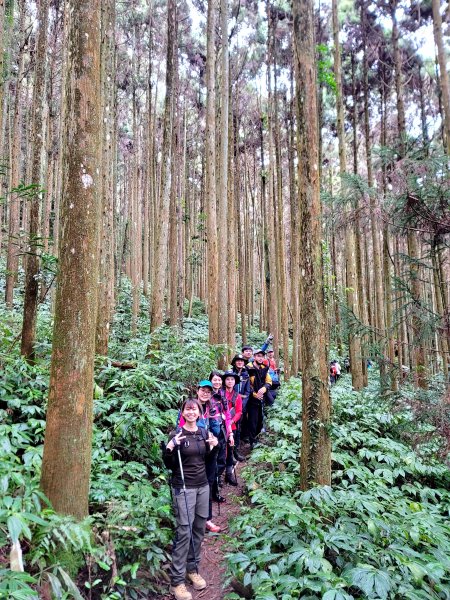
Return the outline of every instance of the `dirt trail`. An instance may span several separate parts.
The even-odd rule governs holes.
[[[226,567],[225,550],[227,533],[229,533],[228,524],[229,519],[239,513],[240,509],[238,498],[243,494],[243,484],[242,480],[239,476],[241,465],[246,463],[237,463],[236,468],[238,487],[235,487],[225,484],[222,490],[221,494],[227,498],[226,502],[220,505],[220,516],[218,513],[218,504],[213,502],[213,521],[222,527],[222,532],[218,534],[212,534],[207,532],[202,547],[202,554],[199,572],[205,579],[208,583],[208,587],[201,591],[194,591],[191,586],[187,585],[187,587],[192,594],[194,600],[223,600],[226,593],[231,591],[231,588],[224,588],[223,583]],[[173,596],[167,595],[155,597],[155,600],[173,600]]]

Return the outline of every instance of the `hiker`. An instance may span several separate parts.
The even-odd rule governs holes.
[[[221,495],[219,490],[222,476],[226,468],[226,455],[227,441],[233,448],[234,444],[234,435],[231,425],[231,416],[222,387],[223,383],[222,378],[222,373],[219,371],[212,371],[210,374],[210,380],[213,386],[213,395],[211,399],[211,407],[215,407],[213,415],[210,408],[210,417],[219,420],[220,424],[220,432],[218,436],[219,441],[215,482],[213,486],[213,500],[220,503],[225,502],[225,498]]]
[[[269,369],[270,367],[273,371],[277,371],[277,366],[274,357],[274,350],[271,348],[267,350],[267,358]]]
[[[204,537],[207,518],[210,489],[206,473],[206,457],[218,443],[217,438],[209,431],[197,425],[202,413],[202,409],[197,399],[189,399],[184,401],[181,409],[184,425],[170,434],[164,455],[164,464],[172,470],[172,495],[176,521],[176,528],[173,546],[170,573],[171,586],[170,591],[177,600],[192,600],[192,594],[185,588],[186,577],[195,590],[203,590],[208,584],[198,572],[201,546]]]
[[[263,344],[260,349],[265,352],[267,352],[268,349],[273,340],[273,334],[269,334],[267,338]]]
[[[267,391],[265,398],[265,404],[271,407],[274,403],[280,386],[279,369],[277,369],[276,363],[273,357],[274,355],[274,350],[270,348],[267,352],[267,358],[264,363],[268,366],[269,370],[269,374],[272,380],[271,389]]]
[[[350,361],[349,357],[347,356],[344,360],[344,367],[346,371],[347,374],[350,373],[351,368]]]
[[[232,370],[224,372],[222,378],[224,385],[224,393],[227,404],[230,411],[231,419],[231,427],[233,432],[235,433],[242,416],[242,398],[235,388],[240,382],[240,376]],[[234,456],[233,447],[228,440],[227,446],[225,482],[233,486],[238,486],[234,469],[234,463],[233,458]],[[238,454],[239,458],[243,461],[244,457]]]
[[[271,389],[272,380],[269,374],[269,368],[263,364],[265,353],[264,349],[259,349],[254,352],[254,358],[253,362],[247,364],[246,368],[249,372],[251,388],[251,392],[247,406],[248,429],[250,445],[250,449],[253,449],[257,436],[263,427],[263,405],[266,392]]]
[[[241,350],[241,352],[247,362],[250,362],[248,361],[252,360],[253,354],[253,347],[248,345],[244,345]]]
[[[336,383],[336,368],[334,362],[334,361],[330,363],[330,384],[333,385]]]
[[[198,422],[199,427],[203,427],[206,431],[211,431],[216,438],[219,438],[221,427],[221,422],[218,418],[214,418],[218,412],[217,407],[215,402],[212,403],[213,385],[209,380],[201,380],[197,387],[197,398],[200,402],[203,415]],[[213,522],[212,517],[212,504],[213,496],[217,499],[218,494],[217,479],[216,475],[217,467],[217,459],[219,448],[218,443],[209,454],[206,459],[206,474],[210,488],[208,518],[206,524],[206,530],[216,533],[221,532],[221,527]],[[182,418],[179,423],[183,425],[185,419]],[[218,501],[223,500],[221,496]]]
[[[239,451],[241,436],[245,436],[247,429],[247,405],[250,392],[250,384],[248,371],[245,367],[246,362],[247,362],[242,354],[236,354],[231,361],[232,369],[240,378],[239,384],[235,386],[235,390],[240,394],[242,401],[242,416],[237,425],[235,435],[234,458],[240,462],[246,459]]]
[[[338,381],[341,375],[341,366],[338,360],[336,360],[334,361],[336,372],[336,382]]]
[[[222,389],[223,385],[222,376],[222,372],[217,370],[215,370],[210,373],[209,378],[209,379],[213,385],[213,394],[215,394],[219,393]]]

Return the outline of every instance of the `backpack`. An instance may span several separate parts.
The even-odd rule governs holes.
[[[271,368],[269,368],[269,374],[272,380],[271,390],[272,389],[277,389],[281,385],[280,383],[279,376],[277,372]]]
[[[233,391],[233,395],[230,401],[229,402],[229,408],[232,419],[234,417],[236,412],[235,407],[235,405],[237,397],[239,394],[240,393],[235,390]]]
[[[203,425],[199,424],[198,427],[199,432],[201,435],[204,442],[206,443],[208,438],[208,433],[207,428]],[[160,443],[161,456],[163,460],[165,455],[167,443],[164,439]],[[179,417],[177,420],[177,425],[175,429],[171,433],[173,432],[178,433],[181,429],[178,424],[179,422]]]

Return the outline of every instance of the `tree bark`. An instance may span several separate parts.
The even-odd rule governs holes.
[[[67,49],[64,86],[62,199],[60,208],[61,229],[59,253],[60,266],[57,291],[49,394],[41,481],[42,489],[57,512],[81,518],[87,516],[91,458],[93,382],[99,253],[100,193],[100,142],[101,138],[100,91],[100,0],[67,0],[65,20],[65,45]]]
[[[301,292],[300,319],[302,327],[302,403],[303,407],[301,465],[301,488],[306,489],[315,484],[331,485],[331,442],[328,431],[331,407],[328,385],[328,346],[323,286],[322,247],[322,222],[319,174],[317,96],[313,10],[313,0],[293,0],[293,29],[295,53],[294,58],[296,74],[296,97],[298,129],[299,207],[300,241],[303,249],[300,260],[301,280]]]
[[[440,86],[442,97],[442,102],[444,126],[445,135],[444,146],[448,155],[450,155],[450,89],[447,65],[447,58],[443,41],[442,30],[442,18],[440,12],[440,8],[441,4],[439,0],[432,0],[433,28],[435,42],[437,49],[440,77]]]
[[[100,236],[100,263],[98,293],[98,304],[96,334],[96,353],[103,356],[107,356],[111,320],[113,308],[115,283],[114,256],[114,198],[116,185],[114,163],[114,155],[115,149],[113,145],[115,137],[114,133],[115,123],[114,106],[115,84],[114,60],[115,50],[115,27],[116,17],[114,0],[102,0],[101,71],[101,88],[102,100],[101,104],[103,125],[102,130],[101,195],[101,209],[102,213]]]
[[[339,161],[341,178],[347,170],[346,159],[344,121],[344,108],[342,96],[342,81],[339,36],[338,7],[337,0],[333,0],[332,7],[334,50],[334,66],[336,85],[336,98],[337,128],[339,147]],[[347,303],[349,311],[357,318],[359,318],[359,286],[358,282],[355,243],[355,237],[353,223],[347,221],[345,238],[347,283]],[[364,386],[361,359],[361,345],[358,333],[352,333],[349,325],[349,350],[353,389],[358,390]],[[351,206],[347,206],[346,212],[348,221],[350,216]]]
[[[159,224],[157,233],[152,292],[150,320],[150,332],[163,324],[164,298],[164,293],[166,289],[166,279],[168,248],[171,176],[172,151],[171,146],[173,111],[173,95],[174,55],[177,50],[176,45],[176,0],[168,0],[167,9],[167,30],[168,34],[166,70],[166,89],[163,136],[161,182],[161,199],[159,205]]]
[[[229,58],[228,35],[228,0],[220,0],[221,26],[221,69],[220,96],[221,100],[220,109],[219,164],[218,213],[219,217],[218,230],[218,248],[219,256],[226,261],[228,246],[227,238],[228,232],[227,214],[228,208],[228,154],[229,132]],[[219,281],[217,302],[218,308],[218,323],[219,343],[228,344],[228,321],[229,317],[228,296],[228,275],[226,267],[219,270]],[[219,359],[219,368],[226,368],[226,354]]]
[[[411,296],[413,303],[412,319],[411,323],[413,342],[413,353],[416,385],[423,388],[427,388],[426,364],[422,331],[423,327],[420,312],[422,301],[422,293],[419,275],[419,258],[417,236],[417,232],[409,227],[407,235],[407,246],[409,257],[409,273],[411,289]],[[393,0],[391,6],[391,14],[393,26],[392,33],[392,38],[395,73],[395,82],[397,101],[397,111],[399,146],[399,159],[404,158],[406,153],[406,124],[404,102],[403,97],[402,68],[399,44],[399,35],[396,11],[398,0]]]
[[[20,251],[19,242],[20,216],[20,197],[17,191],[20,181],[22,129],[21,125],[22,117],[22,81],[24,73],[24,51],[25,5],[24,0],[19,0],[19,55],[18,59],[19,67],[16,80],[14,103],[14,112],[12,130],[10,176],[10,191],[8,239],[6,271],[5,302],[8,308],[12,308],[13,302],[14,288],[18,278],[19,256]]]
[[[207,248],[208,294],[209,344],[217,344],[219,340],[218,320],[219,316],[218,310],[219,266],[217,236],[217,212],[216,189],[216,156],[215,139],[216,135],[215,124],[216,109],[215,90],[215,73],[216,69],[215,42],[215,15],[216,11],[215,0],[208,0],[207,25],[207,52],[206,75],[207,96],[206,115],[205,148],[205,189],[207,213]]]
[[[39,213],[41,201],[41,167],[45,141],[43,133],[43,116],[45,95],[47,39],[49,0],[40,0],[38,7],[38,30],[36,46],[34,87],[33,92],[32,133],[31,182],[37,186],[30,202],[30,215],[29,228],[28,255],[26,263],[24,307],[21,347],[21,354],[30,361],[34,361],[34,346],[36,331],[36,323],[39,287],[38,281],[39,267]]]

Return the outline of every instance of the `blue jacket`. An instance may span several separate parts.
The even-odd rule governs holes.
[[[242,399],[243,406],[245,406],[251,391],[250,385],[249,374],[245,366],[240,372],[237,368],[233,367],[232,370],[239,375],[241,379],[240,383],[234,386],[234,390],[241,395]]]

